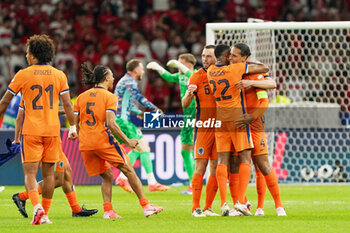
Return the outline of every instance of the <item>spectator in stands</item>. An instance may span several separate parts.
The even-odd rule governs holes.
[[[167,57],[168,42],[167,41],[165,37],[165,34],[162,28],[158,27],[155,32],[155,38],[151,43],[151,48],[154,53],[155,54],[157,59],[163,63],[164,63]]]
[[[151,51],[149,46],[143,35],[139,32],[134,32],[132,36],[132,40],[130,48],[128,53],[126,57],[126,60],[129,60],[133,58],[141,59],[144,62],[142,63],[146,63],[150,61],[152,57],[151,56]]]
[[[173,59],[177,59],[179,54],[186,53],[187,51],[186,47],[184,46],[183,41],[180,35],[176,35],[173,40],[170,41],[170,47],[169,47],[167,52],[169,61],[170,60]]]
[[[12,18],[8,17],[10,16],[5,16],[2,21],[2,26],[0,23],[0,48],[6,45],[7,46],[11,46],[12,40]]]
[[[12,53],[10,46],[6,45],[2,47],[2,56],[0,56],[0,75],[4,78],[4,82],[8,85],[10,80],[12,79],[15,73],[15,68],[16,66],[23,67],[27,66],[23,56],[16,56],[18,55]],[[13,45],[14,50],[18,49]]]
[[[66,62],[69,61],[73,64],[74,67],[76,67],[77,63],[77,58],[76,60],[75,54],[72,53],[69,40],[65,39],[62,43],[62,46],[59,48],[54,60],[54,64],[58,69],[63,70],[66,68]]]

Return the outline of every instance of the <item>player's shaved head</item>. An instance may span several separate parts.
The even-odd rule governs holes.
[[[216,62],[217,65],[228,65],[230,61],[229,62],[230,52],[230,47],[228,45],[222,44],[220,44],[216,46],[214,50],[214,53],[217,61]]]
[[[216,46],[214,50],[215,57],[218,59],[219,58],[227,51],[230,51],[230,47],[228,45],[222,44],[220,44]]]

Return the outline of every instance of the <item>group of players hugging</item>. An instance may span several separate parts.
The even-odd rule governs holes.
[[[94,86],[78,96],[73,107],[65,74],[50,65],[55,53],[53,41],[46,35],[34,35],[28,39],[26,56],[29,66],[19,71],[13,78],[0,102],[0,116],[5,112],[13,97],[21,99],[17,116],[15,120],[15,138],[13,144],[20,145],[26,191],[11,196],[23,216],[28,217],[25,207],[26,200],[30,200],[34,208],[31,224],[35,225],[52,223],[48,216],[55,187],[62,187],[72,210],[72,217],[90,216],[97,213],[98,209],[87,209],[79,205],[72,180],[72,171],[68,160],[62,149],[60,134],[59,114],[64,112],[70,125],[68,139],[73,140],[79,138],[79,147],[86,170],[89,176],[101,175],[102,179],[101,189],[103,198],[104,218],[108,219],[121,218],[113,208],[112,203],[113,174],[111,166],[118,168],[121,172],[115,183],[128,192],[135,193],[146,217],[159,213],[164,208],[150,204],[144,193],[141,182],[132,166],[138,157],[146,171],[149,191],[165,191],[171,188],[157,182],[154,176],[149,146],[138,127],[132,123],[130,117],[131,113],[141,116],[143,112],[137,107],[137,103],[153,111],[161,111],[141,94],[136,83],[143,78],[144,68],[141,60],[133,59],[127,62],[126,67],[127,72],[117,83],[114,94],[110,92],[113,87],[114,79],[111,69],[103,65],[98,65],[92,69],[85,63],[81,66],[85,84]],[[277,216],[287,216],[281,202],[277,178],[268,161],[268,153],[264,127],[264,112],[268,106],[268,97],[266,89],[273,89],[277,85],[267,74],[269,69],[265,64],[249,61],[250,51],[248,45],[240,43],[230,47],[222,44],[205,46],[202,53],[203,68],[195,70],[196,59],[192,54],[186,53],[180,55],[178,60],[171,60],[166,64],[180,71],[172,74],[155,62],[149,62],[145,68],[157,71],[166,81],[180,83],[184,120],[193,119],[205,121],[211,118],[221,122],[220,127],[195,128],[185,127],[181,129],[182,154],[185,168],[190,180],[190,185],[182,194],[192,194],[192,213],[193,217],[220,216],[211,209],[218,189],[221,201],[221,216],[250,216],[251,205],[245,196],[250,177],[251,160],[255,167],[258,198],[258,204],[255,216],[264,216],[264,200],[267,186],[275,202]],[[204,175],[209,161],[210,172],[206,187],[205,208],[201,210],[200,201]],[[227,199],[227,179],[234,207],[231,211]],[[43,180],[37,183],[36,177],[40,164]],[[121,143],[130,148],[131,152],[127,155]],[[43,195],[40,203],[39,194]],[[58,106],[61,98],[62,106]]]

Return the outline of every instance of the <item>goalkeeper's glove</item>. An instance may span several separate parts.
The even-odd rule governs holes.
[[[152,61],[153,62],[148,63],[146,66],[147,69],[151,69],[157,71],[161,76],[164,72],[165,73],[166,70],[162,67],[156,62]]]
[[[189,68],[188,68],[180,62],[176,60],[170,60],[169,62],[168,60],[167,66],[179,69],[183,74],[186,74],[189,70]]]

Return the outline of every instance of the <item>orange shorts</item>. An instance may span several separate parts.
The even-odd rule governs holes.
[[[211,129],[213,130],[208,130],[204,132],[203,131],[195,133],[194,140],[194,145],[195,145],[194,149],[194,153],[195,159],[199,158],[200,159],[206,159],[213,160],[218,158],[217,149],[216,151],[215,134],[215,129]]]
[[[68,160],[62,149],[61,148],[60,154],[59,161],[55,163],[55,172],[62,172],[60,173],[64,172],[65,168],[65,164],[68,163]]]
[[[61,140],[59,136],[52,137],[48,137],[28,135],[22,135],[21,146],[22,163],[29,162],[38,162],[40,161],[48,163],[56,163],[59,159],[59,154],[62,149],[61,146]]]
[[[101,149],[93,150],[87,150],[81,151],[82,156],[85,167],[89,176],[95,176],[101,174],[102,174],[111,167],[110,165],[117,167],[122,164],[126,164],[128,160],[128,157],[123,147],[122,148],[119,144],[115,144],[115,147],[110,147]]]
[[[215,135],[216,140],[217,152],[227,152],[231,151],[231,152],[235,151],[239,152],[244,150],[253,148],[254,146],[249,126],[244,129],[238,129],[235,124],[236,123],[229,121],[231,122],[222,122],[221,128],[216,128]]]
[[[268,150],[267,143],[265,135],[265,132],[259,131],[261,132],[251,132],[254,145],[254,147],[252,150],[252,156],[260,155],[264,154],[268,154]]]

